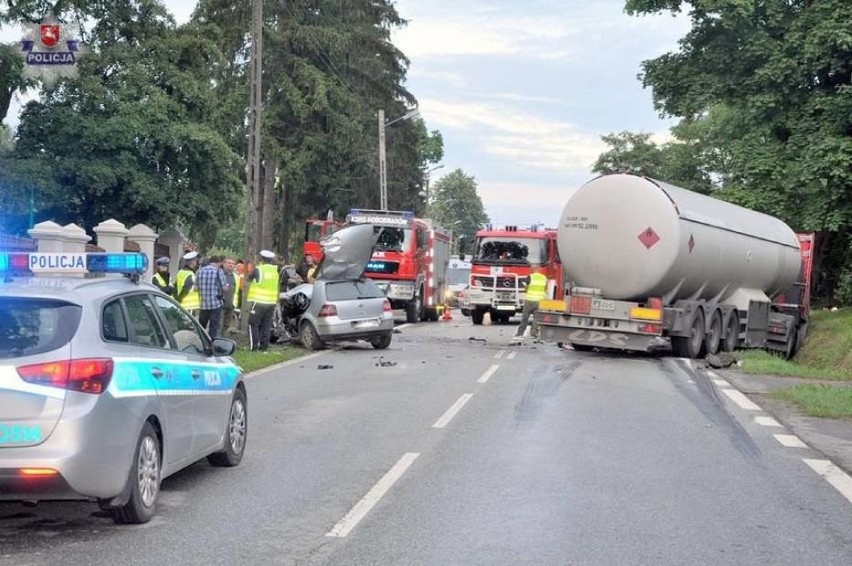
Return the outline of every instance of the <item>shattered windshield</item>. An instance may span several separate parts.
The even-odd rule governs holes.
[[[526,265],[530,263],[545,264],[547,259],[546,250],[546,240],[534,238],[488,237],[482,237],[477,239],[474,257],[478,261],[484,263],[493,263]]]
[[[385,251],[404,252],[409,248],[412,236],[412,230],[400,228],[384,227],[381,232],[374,249],[376,251]]]

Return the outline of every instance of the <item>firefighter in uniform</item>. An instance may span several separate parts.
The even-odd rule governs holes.
[[[278,266],[274,263],[275,254],[268,250],[262,250],[260,254],[261,262],[247,278],[247,283],[249,287],[247,298],[249,302],[249,334],[251,350],[268,350],[272,329],[274,311],[279,295],[279,273]]]
[[[167,257],[161,257],[156,260],[156,270],[157,270],[152,279],[153,284],[164,293],[170,296],[174,295],[174,287],[171,283],[169,268],[170,259]]]
[[[198,264],[198,253],[192,250],[183,256],[183,268],[177,272],[175,287],[175,297],[182,307],[188,311],[195,317],[197,317],[201,306],[200,294],[195,279],[195,274]]]
[[[530,281],[526,289],[521,321],[512,340],[521,340],[526,329],[530,324],[530,318],[534,312],[538,307],[539,302],[547,297],[547,277],[541,271],[541,266],[537,264],[531,264],[531,272]],[[533,334],[537,329],[533,320],[532,327]]]

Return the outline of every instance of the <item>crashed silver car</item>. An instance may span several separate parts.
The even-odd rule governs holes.
[[[366,266],[370,259],[377,237],[376,231],[371,224],[346,227],[320,240],[323,249],[324,257],[317,271],[317,278],[314,283],[303,284],[281,294],[281,316],[290,330],[308,350],[322,349],[327,341],[368,340],[375,349],[385,349],[391,344],[394,320],[390,302],[372,280],[363,277]]]

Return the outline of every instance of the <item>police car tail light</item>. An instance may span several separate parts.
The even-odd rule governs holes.
[[[108,386],[112,376],[114,365],[112,359],[79,359],[55,362],[51,362],[17,367],[19,375],[25,382],[93,394],[102,394]]]
[[[337,316],[337,310],[335,305],[330,304],[326,304],[321,307],[317,317],[324,317]]]
[[[23,468],[19,469],[20,476],[29,477],[49,477],[58,475],[58,471],[54,469],[46,468]]]

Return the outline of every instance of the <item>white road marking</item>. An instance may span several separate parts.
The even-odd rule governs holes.
[[[420,455],[419,453],[406,453],[342,519],[325,536],[339,538],[346,537],[400,478]]]
[[[413,323],[407,323],[397,326],[394,328],[400,330],[408,327],[413,326]]]
[[[828,460],[803,459],[804,462],[833,486],[848,500],[852,503],[852,478],[842,470]]]
[[[713,383],[718,386],[723,387],[729,387],[730,385],[728,382],[722,379],[713,379]]]
[[[708,375],[712,378],[716,379],[720,379],[720,376],[711,370],[707,370],[707,375]]]
[[[485,371],[482,375],[477,381],[477,383],[486,383],[499,368],[499,365],[496,364],[489,367],[489,369]]]
[[[510,352],[507,357],[508,360],[513,360],[515,357],[517,353],[518,352]]]
[[[752,411],[761,411],[760,407],[747,398],[744,394],[737,390],[731,389],[723,389],[722,391],[737,405],[742,409]]]
[[[803,442],[795,435],[781,434],[774,434],[773,437],[780,443],[785,447],[800,448],[807,448],[807,445]]]
[[[444,428],[473,396],[472,394],[466,393],[461,396],[435,423],[432,428]]]
[[[502,358],[506,351],[507,350],[499,350],[494,356],[495,359],[499,359]]]
[[[782,425],[772,417],[764,416],[756,416],[754,419],[757,424],[762,426],[775,427],[782,427]]]

